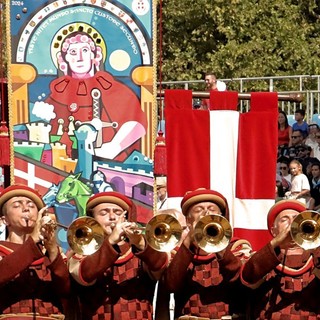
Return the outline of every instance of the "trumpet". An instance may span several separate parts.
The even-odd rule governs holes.
[[[96,252],[101,246],[106,236],[104,230],[100,224],[92,217],[85,216],[76,219],[67,227],[57,222],[52,221],[52,226],[61,227],[67,230],[67,240],[70,247],[74,252],[83,255],[90,255]],[[146,241],[150,247],[159,252],[169,252],[177,246],[182,236],[183,230],[187,228],[182,226],[174,216],[169,214],[157,214],[149,221],[145,227],[135,227],[134,229],[137,233],[143,230],[145,234]],[[232,229],[228,220],[222,216],[218,215],[207,215],[199,220],[196,225],[194,231],[194,235],[195,241],[200,248],[209,253],[219,252],[227,247],[232,236]]]
[[[151,219],[148,223],[145,228],[145,235],[146,241],[154,250],[162,252],[170,252],[179,242],[182,236],[182,233],[185,227],[182,227],[177,219],[173,216],[169,214],[158,214]]]
[[[292,222],[290,229],[291,236],[294,242],[304,249],[306,250],[318,248],[320,244],[320,215],[317,211],[307,210],[297,215]]]
[[[101,246],[104,240],[105,236],[104,230],[102,227],[94,218],[85,216],[75,219],[68,227],[60,223],[55,221],[48,217],[48,221],[45,221],[45,224],[54,230],[60,227],[67,230],[67,241],[70,247],[75,253],[83,255],[90,255],[96,252]]]
[[[203,250],[208,253],[213,253],[221,251],[225,249],[229,244],[233,234],[232,228],[228,220],[224,217],[220,215],[215,214],[211,214],[203,217],[196,223],[194,230],[194,238],[199,248]]]
[[[106,235],[101,225],[92,217],[85,216],[76,219],[67,227],[59,223],[52,220],[47,222],[53,228],[60,227],[67,230],[67,241],[71,249],[76,253],[83,255],[90,255],[96,252],[101,247]],[[164,252],[170,252],[177,244],[180,241],[184,227],[182,227],[176,218],[167,214],[159,214],[152,218],[145,227],[134,227],[134,231],[138,233],[141,231],[145,232],[146,241],[149,245],[151,247],[157,251]]]

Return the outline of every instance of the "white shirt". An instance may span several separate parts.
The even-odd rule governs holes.
[[[292,176],[292,181],[291,192],[300,192],[303,190],[310,190],[310,185],[307,176],[304,174],[298,174],[300,175]]]
[[[313,148],[314,157],[318,159],[319,161],[320,159],[320,149],[319,145]]]

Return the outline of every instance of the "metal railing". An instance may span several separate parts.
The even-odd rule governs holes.
[[[320,114],[320,75],[294,75],[292,76],[254,77],[240,78],[218,79],[221,81],[225,82],[228,90],[232,90],[241,93],[249,93],[255,91],[260,91],[277,92],[284,95],[293,93],[302,95],[302,102],[283,101],[279,101],[279,107],[287,113],[287,115],[293,115],[296,109],[301,108],[306,109],[306,121],[309,122],[312,120],[314,114]],[[204,80],[191,80],[189,81],[166,81],[158,84],[158,88],[162,90],[169,89],[183,89],[197,91],[204,90]],[[239,110],[243,112],[250,110],[250,100],[239,100]]]

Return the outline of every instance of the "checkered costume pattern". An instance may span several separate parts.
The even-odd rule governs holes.
[[[243,282],[248,285],[251,285],[254,289],[251,303],[252,319],[293,320],[313,320],[320,319],[320,281],[315,275],[315,265],[314,261],[317,261],[319,254],[319,250],[313,250],[305,251],[302,255],[286,256],[282,254],[276,255],[270,244],[268,244],[253,255],[247,262],[241,274]],[[283,266],[279,261],[284,261]]]
[[[150,277],[150,269],[158,269],[157,264],[164,266],[167,260],[167,254],[155,252],[150,247],[143,252],[132,254],[130,246],[126,243],[118,248],[122,251],[122,256],[119,255],[106,239],[98,252],[91,256],[79,258],[75,257],[71,258],[69,270],[78,282],[83,285],[77,288],[80,298],[83,320],[124,320],[128,319],[143,320],[152,320],[152,305],[154,292],[156,281]],[[146,256],[151,257],[152,263],[146,263]],[[97,278],[91,281],[95,275]]]
[[[182,244],[165,273],[164,278],[165,285],[170,292],[174,292],[175,302],[175,318],[185,315],[193,316],[212,319],[219,319],[223,316],[235,313],[241,313],[240,310],[234,310],[235,292],[239,295],[238,275],[241,267],[241,261],[231,251],[232,244],[229,245],[223,258],[218,261],[216,254],[212,254],[205,256],[196,256]],[[241,250],[241,244],[236,250]]]
[[[0,241],[0,262],[8,267],[1,269],[0,282],[0,314],[13,314],[17,315],[24,314],[37,314],[42,316],[61,315],[62,311],[61,297],[67,297],[68,292],[62,293],[66,287],[62,284],[69,284],[69,276],[68,271],[61,255],[58,255],[57,259],[51,263],[48,258],[44,256],[32,239],[30,238],[23,244],[16,244],[5,241]]]

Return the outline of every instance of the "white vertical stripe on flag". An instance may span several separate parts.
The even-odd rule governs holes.
[[[267,229],[266,217],[267,211],[274,203],[273,199],[268,200],[264,199],[239,199],[236,194],[235,188],[236,182],[237,162],[238,145],[239,123],[239,112],[230,110],[222,111],[210,111],[210,188],[221,193],[227,198],[230,212],[230,222],[233,228],[241,228],[257,230],[263,230]]]
[[[233,200],[235,196],[236,173],[238,141],[239,117],[239,112],[227,110],[225,111],[210,111],[210,188],[219,192],[227,198],[229,206],[230,216],[230,222],[232,226],[234,221],[233,213],[234,211],[233,204]]]
[[[233,223],[234,227],[238,228],[242,228],[252,230],[267,230],[267,215],[268,211],[275,202],[274,199],[242,199],[236,198],[231,201],[234,201],[233,206]]]

